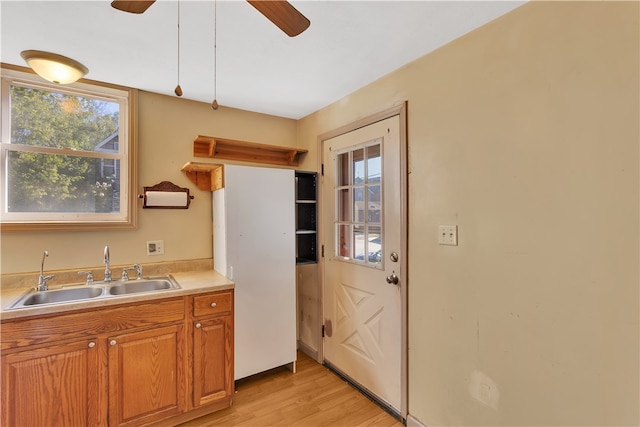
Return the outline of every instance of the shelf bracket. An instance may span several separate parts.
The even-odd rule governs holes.
[[[188,162],[180,169],[200,190],[207,191],[214,191],[224,187],[223,172],[223,164],[213,164],[192,162]]]

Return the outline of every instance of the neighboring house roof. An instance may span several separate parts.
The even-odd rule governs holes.
[[[116,130],[115,132],[97,144],[95,148],[96,151],[107,152],[111,152],[115,153],[118,152],[119,134],[119,130]]]

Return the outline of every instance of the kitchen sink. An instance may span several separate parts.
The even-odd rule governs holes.
[[[13,309],[26,308],[43,305],[49,305],[86,300],[102,299],[119,297],[141,293],[181,289],[180,286],[170,274],[165,276],[134,279],[126,281],[96,282],[86,285],[66,285],[74,287],[42,291],[31,290],[20,297],[6,309]]]
[[[175,281],[168,278],[164,278],[160,279],[134,280],[110,286],[109,291],[110,295],[123,295],[171,289],[181,289]]]
[[[100,296],[103,292],[102,288],[90,287],[82,287],[84,288],[63,289],[47,291],[35,292],[26,295],[21,304],[23,306],[31,306],[36,305],[57,303],[71,301],[96,298]]]

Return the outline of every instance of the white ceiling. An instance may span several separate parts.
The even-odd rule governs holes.
[[[306,116],[474,29],[521,5],[525,1],[290,1],[294,6],[311,21],[310,29],[291,39],[244,0],[217,0],[217,99],[220,105],[296,119]],[[1,33],[0,60],[7,64],[26,65],[19,52],[29,49],[49,51],[70,57],[84,64],[90,71],[86,78],[174,96],[173,91],[179,81],[184,98],[211,103],[214,96],[214,1],[180,1],[180,61],[178,82],[178,50],[177,1],[159,0],[140,16],[112,9],[109,0],[79,1],[0,1]]]

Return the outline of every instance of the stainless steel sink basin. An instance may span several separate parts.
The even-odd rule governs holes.
[[[21,306],[31,306],[45,304],[49,304],[95,298],[100,296],[103,292],[102,288],[86,287],[81,288],[65,289],[28,293],[16,302]]]
[[[180,288],[178,284],[168,278],[164,278],[160,279],[148,279],[134,280],[110,286],[109,291],[110,295],[123,295],[172,289],[178,289]]]
[[[112,298],[147,292],[151,292],[164,291],[174,289],[182,289],[171,275],[145,278],[125,281],[97,282],[87,285],[74,285],[74,287],[42,291],[31,290],[23,295],[10,305],[8,309],[26,308],[35,306],[57,304],[86,300]]]

